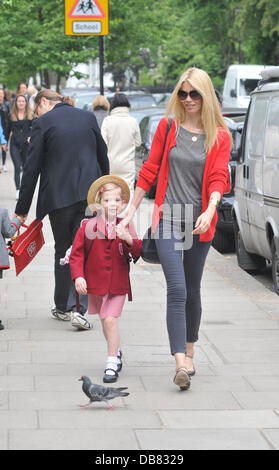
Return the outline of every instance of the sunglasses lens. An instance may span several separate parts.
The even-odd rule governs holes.
[[[196,100],[200,98],[201,98],[201,96],[199,92],[195,90],[193,90],[189,93],[191,98],[191,99]]]
[[[197,100],[201,98],[201,97],[200,93],[196,90],[193,90],[188,93],[188,92],[181,90],[178,91],[178,96],[180,100],[186,100],[188,96],[189,95],[192,100]]]
[[[181,100],[185,100],[187,98],[188,94],[188,93],[182,90],[179,90],[178,92],[178,96]]]

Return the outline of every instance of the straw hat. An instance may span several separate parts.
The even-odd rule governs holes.
[[[128,203],[130,199],[130,191],[129,187],[124,179],[115,175],[106,175],[99,178],[95,181],[93,183],[90,187],[88,192],[87,199],[88,206],[95,203],[98,193],[102,187],[103,186],[109,183],[113,183],[121,188],[122,197],[124,201]]]

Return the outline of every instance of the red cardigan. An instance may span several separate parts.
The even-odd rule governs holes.
[[[136,185],[148,192],[151,187],[155,182],[158,174],[157,188],[153,213],[152,218],[152,232],[155,232],[162,214],[162,210],[168,182],[169,168],[169,155],[170,149],[176,145],[176,126],[174,120],[171,126],[167,139],[164,154],[162,155],[167,127],[167,119],[163,117],[160,121],[154,136],[148,160],[144,162],[139,173],[139,177]],[[230,156],[230,141],[228,132],[219,126],[218,131],[218,139],[209,152],[207,152],[202,185],[202,213],[207,209],[211,192],[218,191],[222,196],[225,191],[229,191],[229,173],[228,164]],[[217,219],[217,211],[216,211],[211,222],[209,229],[204,233],[200,234],[199,241],[204,242],[212,240],[214,236]]]
[[[138,239],[135,231],[132,226],[129,226],[129,230],[133,238],[133,242],[132,246],[128,246],[125,242],[117,237],[109,240],[106,235],[104,222],[101,216],[94,219],[90,219],[82,224],[75,237],[70,256],[70,268],[73,281],[79,277],[83,277],[87,283],[87,292],[93,294],[102,296],[109,292],[112,294],[129,294],[129,300],[132,300],[129,273],[129,266],[127,260],[127,253],[131,253],[134,258],[140,257],[142,244],[142,241]],[[122,219],[117,219],[118,224]]]

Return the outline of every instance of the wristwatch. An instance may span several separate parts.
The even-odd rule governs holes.
[[[211,199],[210,197],[209,203],[213,204],[213,206],[214,204],[217,209],[218,206],[220,201],[219,200],[217,197],[212,197]]]

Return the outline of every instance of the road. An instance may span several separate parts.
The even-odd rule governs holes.
[[[252,274],[250,274],[252,277],[258,281],[267,288],[273,292],[273,286],[271,269],[271,265],[268,265],[266,269],[261,271],[256,272]],[[233,263],[237,265],[237,258],[235,253],[226,253],[228,254],[223,254],[223,256],[230,260]],[[273,294],[276,295],[276,293]]]

